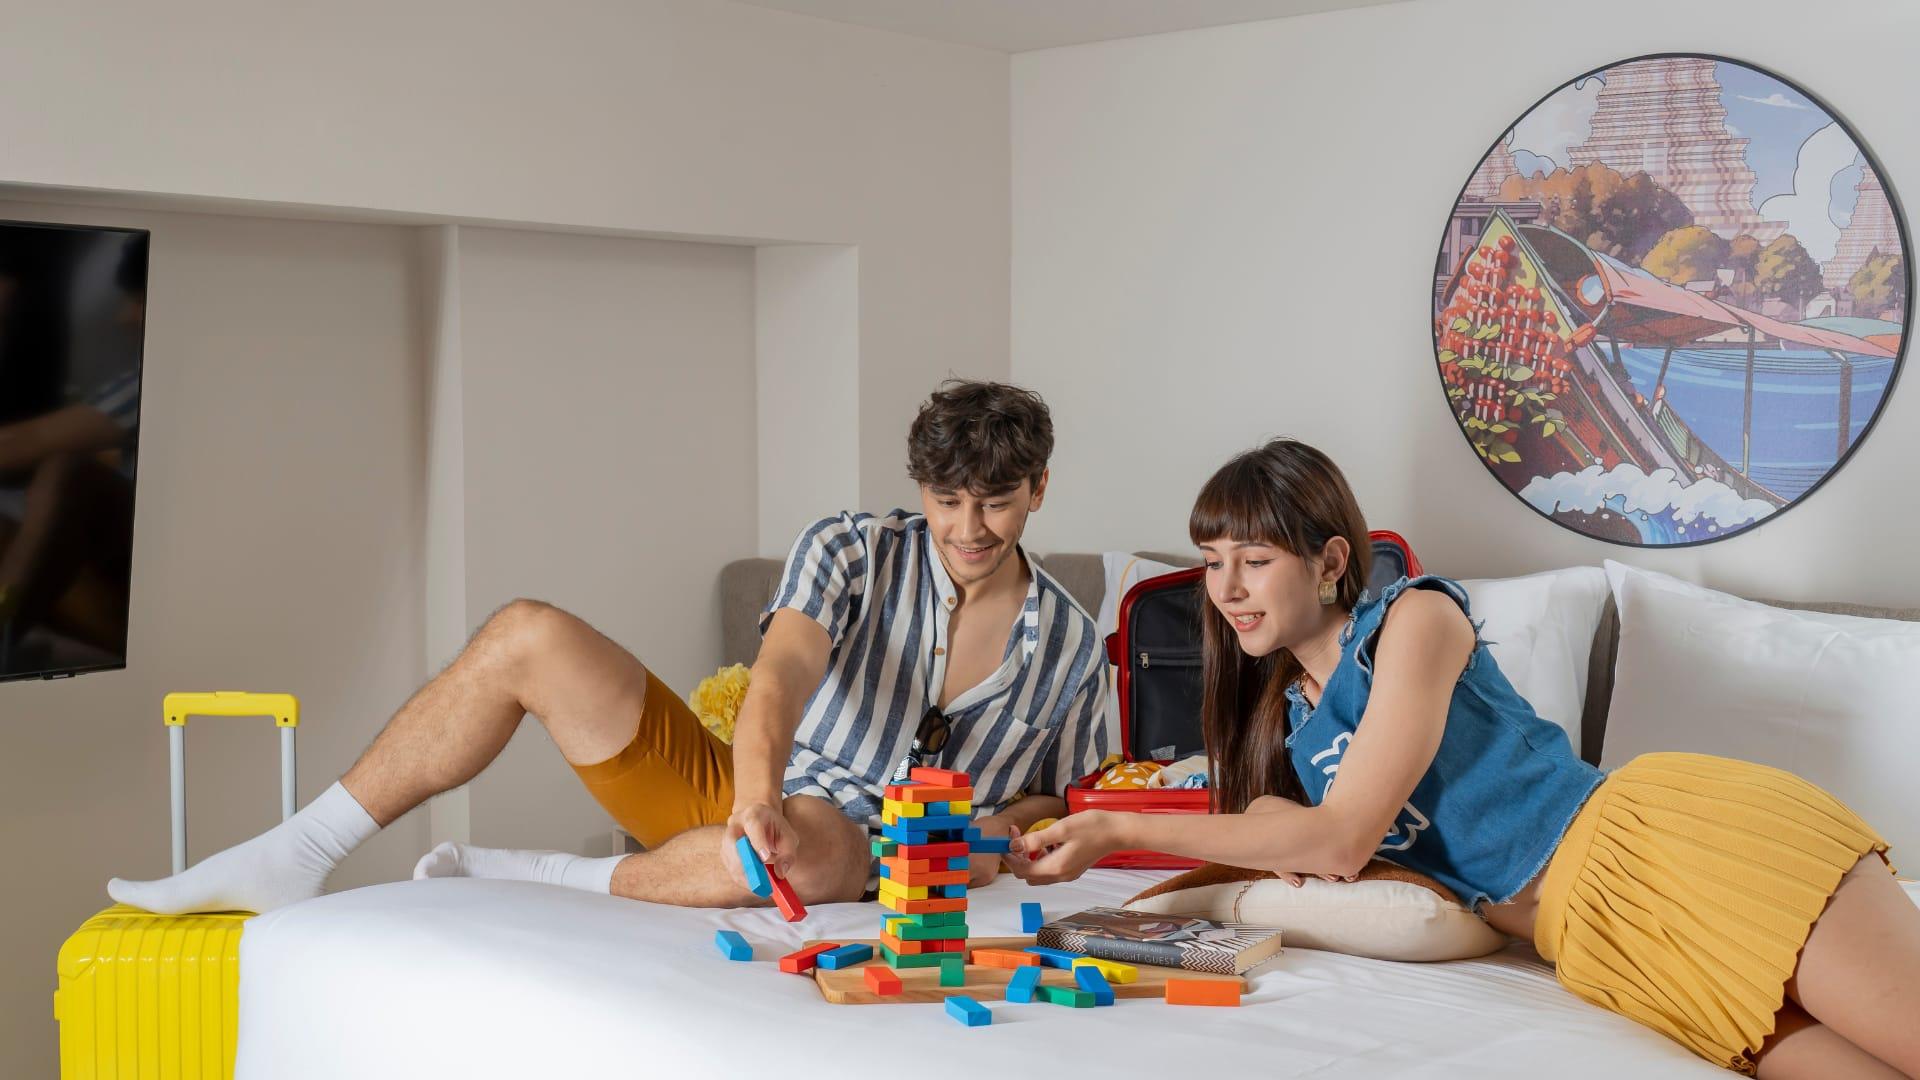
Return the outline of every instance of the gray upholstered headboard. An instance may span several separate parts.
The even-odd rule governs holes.
[[[750,663],[759,645],[758,616],[773,592],[782,564],[777,559],[757,558],[734,561],[722,570],[720,581],[724,663]],[[1600,762],[1618,643],[1619,621],[1610,596],[1593,642],[1582,725],[1581,757],[1590,762]],[[1034,557],[1088,612],[1097,612],[1105,595],[1105,574],[1100,554],[1061,553]],[[1777,607],[1868,617],[1920,622],[1920,608],[1904,609],[1844,603],[1808,603],[1762,600]],[[1197,561],[1193,556],[1158,553],[1138,553],[1147,558],[1174,565],[1191,566]]]

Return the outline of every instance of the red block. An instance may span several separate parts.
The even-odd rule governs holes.
[[[955,788],[970,787],[970,777],[964,772],[928,767],[914,767],[909,774],[909,779],[925,784]]]
[[[833,943],[820,943],[784,956],[779,961],[780,970],[788,973],[803,974],[815,967],[818,955],[839,947]]]
[[[875,993],[884,996],[900,995],[903,989],[901,980],[884,965],[876,964],[863,968],[866,985]]]
[[[768,871],[773,893],[773,899],[787,921],[795,922],[804,918],[807,912],[791,885],[783,878]]]

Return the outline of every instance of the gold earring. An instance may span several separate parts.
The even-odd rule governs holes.
[[[1336,598],[1336,587],[1334,582],[1330,580],[1324,580],[1320,583],[1318,597],[1320,605],[1327,606],[1332,605]]]

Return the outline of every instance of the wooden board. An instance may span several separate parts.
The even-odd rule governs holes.
[[[911,968],[894,971],[901,981],[904,992],[894,996],[879,996],[867,986],[862,969],[870,964],[884,965],[877,939],[834,939],[837,945],[866,944],[875,947],[875,958],[868,963],[834,970],[813,968],[814,979],[829,1004],[937,1003],[954,994],[964,994],[979,1000],[1005,1000],[1005,988],[1014,975],[1014,970],[974,964],[966,965],[964,987],[940,987],[938,967]],[[1232,982],[1244,989],[1246,980],[1242,976],[1224,975],[1145,965],[1133,965],[1138,971],[1137,982],[1112,984],[1116,998],[1159,998],[1164,996],[1168,978]],[[1032,936],[1020,937],[969,937],[967,948],[998,948],[1022,950],[1036,943]],[[1077,988],[1073,973],[1064,969],[1042,968],[1041,984]],[[809,940],[807,946],[823,942]]]

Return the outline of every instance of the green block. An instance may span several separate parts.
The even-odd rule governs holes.
[[[885,925],[886,932],[902,940],[940,940],[963,939],[969,936],[968,928],[965,924],[934,926],[923,926],[889,917]]]
[[[939,985],[943,987],[959,987],[965,985],[964,976],[964,965],[960,959],[946,959],[940,966]]]
[[[884,858],[894,856],[898,844],[892,840],[876,839],[871,842],[871,851],[874,856]]]
[[[910,914],[889,911],[882,918],[905,920],[920,926],[966,926],[966,911]]]
[[[1092,993],[1081,989],[1056,986],[1043,985],[1036,988],[1038,995],[1048,1003],[1074,1008],[1095,1008],[1095,999]]]
[[[904,955],[898,953],[883,944],[878,949],[888,966],[897,969],[902,969],[940,966],[950,954],[926,954]]]

